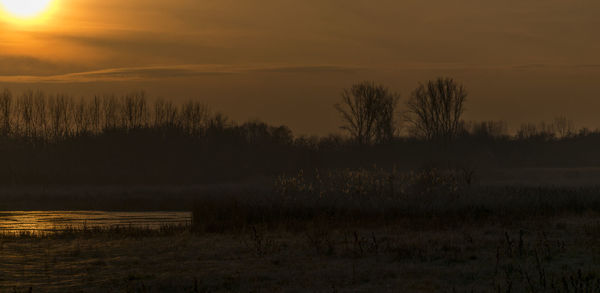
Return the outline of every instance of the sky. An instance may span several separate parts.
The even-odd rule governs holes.
[[[28,89],[85,96],[145,90],[149,96],[180,100],[197,99],[241,122],[257,118],[270,123],[288,125],[298,134],[323,134],[339,132],[340,119],[333,106],[339,99],[343,89],[363,80],[373,80],[400,94],[404,103],[418,83],[441,76],[449,76],[464,84],[469,93],[465,118],[471,120],[506,120],[512,128],[524,122],[548,121],[559,115],[567,115],[577,126],[600,127],[600,0],[512,0],[498,1],[474,0],[303,0],[52,0],[49,10],[37,17],[26,20],[18,19],[5,12],[0,13],[0,87],[18,92]]]

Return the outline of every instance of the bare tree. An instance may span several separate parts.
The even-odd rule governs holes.
[[[499,138],[508,136],[508,125],[506,121],[491,121],[469,122],[464,122],[462,127],[464,131],[473,136],[481,138]]]
[[[12,93],[6,88],[1,95],[0,93],[0,120],[1,134],[5,136],[10,134],[12,130],[11,127],[12,123],[12,119],[13,99]]]
[[[48,99],[48,103],[50,123],[50,129],[52,133],[52,136],[56,139],[67,137],[72,134],[71,130],[73,127],[73,101],[71,97],[66,95],[57,95]]]
[[[95,134],[100,133],[101,131],[101,120],[102,104],[100,96],[95,95],[89,104],[88,109],[89,117],[92,130],[91,132]]]
[[[82,98],[78,99],[80,100],[74,101],[73,106],[73,112],[74,134],[77,135],[86,135],[92,132],[93,118],[93,114],[90,109],[86,101]]]
[[[178,126],[179,125],[178,116],[179,111],[177,106],[172,103],[174,102],[170,101],[166,101],[164,105],[164,122],[167,127],[174,128]],[[203,113],[209,116],[208,111],[208,106],[204,105],[207,109]]]
[[[181,125],[186,132],[190,134],[197,135],[201,133],[205,129],[209,119],[210,113],[208,106],[202,103],[195,101],[189,101],[182,105],[180,113],[180,121]]]
[[[178,124],[178,108],[174,105],[172,101],[167,101],[163,99],[157,99],[154,103],[154,126],[160,128],[175,128]]]
[[[119,100],[113,95],[104,96],[102,100],[102,107],[103,111],[102,111],[104,123],[103,131],[110,130],[114,130],[119,128],[122,124],[123,119],[119,116],[121,105]]]
[[[539,132],[537,127],[536,124],[532,123],[524,123],[523,125],[522,123],[517,133],[517,138],[521,140],[528,139],[532,138],[537,136]]]
[[[34,94],[33,100],[33,115],[32,119],[33,123],[33,135],[37,137],[44,137],[47,133],[47,117],[46,100],[46,96],[41,92],[39,91]]]
[[[349,132],[353,139],[358,143],[362,145],[370,144],[374,142],[381,143],[389,141],[392,139],[396,131],[395,111],[399,98],[398,94],[390,92],[385,86],[376,84],[374,82],[366,81],[354,85],[349,89],[345,89],[342,94],[342,102],[335,105],[336,110],[339,112],[345,124],[341,128]]]
[[[562,139],[570,136],[573,135],[574,131],[573,121],[569,119],[568,119],[566,115],[561,115],[554,118],[554,128],[557,136]]]
[[[461,128],[461,118],[464,111],[464,105],[467,96],[467,92],[463,85],[456,82],[451,78],[437,78],[439,79],[429,81],[425,84],[420,84],[414,91],[411,97],[407,103],[407,111],[406,120],[412,124],[412,132],[417,136],[430,140],[438,140],[447,141],[453,139],[457,135]]]
[[[147,101],[144,92],[139,92],[126,95],[122,98],[121,109],[122,113],[121,114],[124,122],[123,123],[126,129],[133,129],[142,128],[148,125],[148,121],[149,115]]]
[[[33,117],[34,91],[27,91],[21,95],[21,97],[18,101],[18,122],[17,126],[19,126],[22,135],[26,137],[32,137],[33,133]]]
[[[162,99],[158,99],[154,101],[154,127],[156,127],[161,128],[165,126],[166,122],[166,109],[165,111],[166,102]]]

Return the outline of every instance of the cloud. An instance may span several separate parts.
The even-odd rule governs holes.
[[[513,68],[518,70],[533,69],[539,69],[547,67],[547,65],[543,64],[524,64],[520,65],[516,65],[511,68]]]
[[[149,31],[127,30],[112,30],[108,29],[100,32],[28,32],[29,36],[43,42],[56,44],[62,48],[81,48],[81,54],[93,54],[100,57],[105,67],[128,66],[137,66],[160,63],[183,63],[187,64],[204,63],[223,63],[232,53],[224,47],[209,34],[177,32],[165,33],[160,33]]]
[[[29,56],[0,55],[0,75],[51,75],[62,74],[75,71],[73,70],[79,70],[82,68],[68,64],[59,64]]]
[[[577,70],[581,69],[582,70],[588,69],[591,70],[595,70],[600,69],[600,64],[592,63],[588,64],[528,64],[518,65],[512,66],[513,69],[520,70],[533,70],[537,69],[556,70],[574,69]]]
[[[155,67],[144,67],[116,68],[54,75],[6,75],[0,76],[0,81],[4,82],[25,83],[68,83],[115,81],[131,81],[165,78],[184,77],[206,75],[220,75],[229,73],[226,69],[213,66],[203,66],[199,67],[191,66],[157,66]]]
[[[354,73],[358,71],[362,70],[362,68],[355,67],[339,66],[290,66],[286,67],[285,66],[281,67],[269,67],[253,69],[249,69],[248,71],[259,72],[285,73],[321,73],[325,72],[332,73]]]
[[[600,68],[600,64],[579,64],[581,65],[577,65],[574,67],[581,68],[586,68],[595,69]]]
[[[327,72],[328,73],[349,73],[358,72],[359,68],[336,66],[323,65],[305,66],[263,66],[257,65],[239,66],[217,65],[179,65],[177,66],[163,66],[141,67],[117,68],[71,73],[56,75],[0,75],[0,82],[19,83],[74,83],[97,82],[113,82],[142,81],[169,78],[175,78],[224,75],[251,73],[282,73],[311,74]]]

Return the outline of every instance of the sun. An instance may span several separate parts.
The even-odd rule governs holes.
[[[5,12],[16,18],[23,19],[30,19],[35,18],[39,16],[49,9],[53,0],[0,0],[0,5]]]

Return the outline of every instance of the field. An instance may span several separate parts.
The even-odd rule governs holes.
[[[152,234],[127,232],[59,235],[42,237],[6,236],[0,241],[1,255],[0,263],[2,291],[14,290],[25,293],[31,287],[33,291],[142,292],[440,292],[598,292],[600,284],[598,263],[600,231],[600,214],[583,214],[578,215],[511,221],[464,222],[435,219],[414,222],[409,220],[385,227],[344,225],[328,227],[317,225],[296,231],[272,230],[259,227],[234,233],[218,233],[200,234],[181,231]]]
[[[279,177],[273,189],[269,191],[247,185],[242,188],[224,187],[191,187],[176,193],[168,187],[156,188],[152,194],[156,205],[161,202],[160,194],[172,193],[171,199],[187,199],[186,206],[193,201],[194,219],[191,227],[166,227],[158,231],[139,229],[76,229],[54,234],[3,234],[0,239],[0,291],[19,292],[59,292],[72,291],[95,292],[460,292],[599,292],[600,287],[600,188],[591,184],[576,186],[528,186],[514,181],[506,175],[511,184],[482,184],[486,178],[467,184],[463,173],[453,170],[425,170],[408,174],[392,174],[376,168],[315,175],[301,173]],[[136,202],[144,192],[113,188],[107,202],[117,208],[119,201]],[[86,203],[72,190],[62,192],[65,200],[76,198],[75,202]],[[576,171],[548,170],[546,180],[552,179],[550,174],[563,174]],[[524,174],[537,172],[525,170],[515,176],[527,180]],[[57,191],[46,189],[47,197],[57,196]]]

